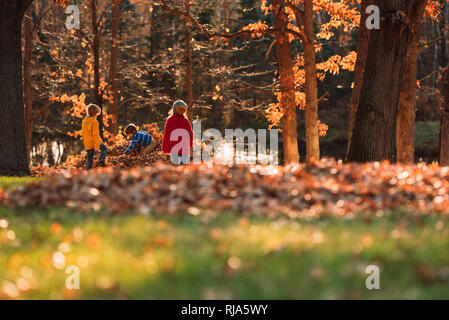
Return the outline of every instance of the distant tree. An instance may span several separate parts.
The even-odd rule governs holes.
[[[449,67],[447,67],[444,76],[441,87],[441,90],[443,94],[443,103],[441,107],[441,120],[440,127],[439,150],[439,164],[442,166],[449,166]]]
[[[307,161],[320,160],[319,134],[318,123],[319,123],[318,114],[318,87],[316,63],[314,20],[313,0],[304,0],[304,32],[305,38],[303,42],[304,50],[305,88],[306,104],[305,108],[306,128],[306,153]]]
[[[274,16],[274,27],[277,31],[275,32],[276,44],[277,58],[279,66],[280,92],[281,90],[280,101],[281,110],[283,110],[282,125],[282,133],[284,149],[284,162],[287,164],[299,162],[297,130],[297,115],[296,117],[297,106],[295,97],[296,93],[294,72],[293,67],[294,65],[290,43],[288,34],[282,31],[286,26],[288,21],[285,9],[285,5],[282,0],[272,0],[272,8]]]
[[[92,88],[95,99],[95,103],[99,106],[102,111],[100,115],[99,114],[97,118],[100,124],[100,135],[103,139],[103,130],[104,126],[103,117],[103,102],[102,91],[100,87],[101,76],[100,75],[100,21],[98,17],[98,5],[97,0],[89,0],[91,19],[91,29],[93,36],[92,44],[93,60],[94,84]]]
[[[109,130],[112,134],[117,134],[118,126],[119,99],[118,96],[118,76],[117,72],[118,64],[120,35],[119,37],[120,15],[120,6],[121,0],[112,0],[112,28],[110,55],[110,71],[109,76],[111,91],[112,98],[110,104],[109,113],[111,116],[111,120]]]
[[[402,73],[402,78],[398,108],[397,125],[397,161],[403,163],[414,163],[414,158],[415,106],[417,86],[417,80],[418,58],[420,49],[419,44],[421,25],[423,18],[426,5],[428,0],[420,2],[416,9],[412,11],[410,18],[409,32],[410,32],[406,56]]]
[[[274,33],[276,37],[275,44],[277,48],[280,44],[276,32],[280,27],[289,43],[299,41],[304,51],[295,57],[293,67],[294,75],[293,79],[294,83],[293,90],[295,99],[291,103],[295,105],[295,112],[298,107],[306,110],[306,160],[319,159],[320,155],[319,144],[319,134],[324,135],[327,127],[318,120],[318,103],[320,99],[318,95],[317,82],[314,78],[324,80],[327,73],[338,74],[341,69],[352,70],[354,64],[355,52],[350,52],[345,58],[337,54],[317,64],[316,53],[323,49],[314,39],[328,40],[334,36],[333,28],[341,28],[348,31],[352,29],[358,19],[357,11],[351,7],[351,1],[330,2],[316,1],[292,0],[272,1],[270,5],[264,0],[262,4],[262,9],[266,14],[271,13],[274,17],[275,24],[278,14],[285,11],[286,18],[283,26],[274,24],[274,28],[270,28],[268,24],[261,21],[251,24],[244,28],[259,36]],[[286,106],[282,102],[292,89],[282,88],[282,72],[288,72],[279,70],[280,86],[275,94],[278,101],[271,104],[267,110],[267,116],[272,124],[276,125],[281,121],[283,132],[286,119],[291,116],[291,111],[286,115]],[[286,157],[290,147],[298,144],[297,137],[291,136],[295,143],[284,144],[284,157]],[[280,11],[278,13],[273,9],[279,4]],[[319,26],[319,32],[315,31],[315,26]],[[289,136],[283,133],[283,140]],[[327,20],[321,18],[322,15],[327,17]],[[314,23],[318,18],[321,23]],[[279,69],[281,64],[278,57]]]

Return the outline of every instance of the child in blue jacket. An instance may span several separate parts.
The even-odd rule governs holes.
[[[141,155],[148,155],[153,151],[156,146],[156,142],[151,135],[146,132],[142,131],[137,131],[137,127],[133,124],[129,124],[125,129],[124,132],[128,137],[131,141],[130,146],[126,149],[125,154],[128,154],[138,145],[142,147]]]

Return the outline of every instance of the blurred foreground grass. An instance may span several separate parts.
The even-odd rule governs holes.
[[[37,177],[12,177],[0,176],[0,188],[7,189],[11,189],[17,187],[19,187],[27,183],[38,181],[39,180],[43,178]]]
[[[369,216],[350,217],[343,219],[328,217],[317,220],[270,219],[254,216],[245,218],[237,213],[222,213],[214,217],[185,215],[171,216],[160,214],[145,217],[139,214],[115,215],[105,212],[82,214],[63,209],[21,211],[0,207],[0,298],[37,299],[89,299],[94,298],[117,299],[262,299],[376,299],[383,298],[412,299],[449,298],[449,218],[434,214],[421,215],[403,211],[387,212]],[[380,266],[380,290],[366,290],[365,285],[365,267],[372,264]],[[65,268],[70,265],[77,265],[80,269],[80,290],[70,290],[65,287],[66,277]],[[1,178],[0,188],[23,183],[27,180],[11,182]]]

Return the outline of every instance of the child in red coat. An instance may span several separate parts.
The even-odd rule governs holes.
[[[173,105],[172,115],[167,120],[165,124],[162,148],[163,152],[170,154],[172,163],[176,165],[183,164],[188,164],[190,160],[190,151],[193,145],[193,131],[190,123],[185,114],[186,114],[188,106],[184,101],[178,100]]]

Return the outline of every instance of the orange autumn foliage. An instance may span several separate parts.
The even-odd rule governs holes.
[[[432,18],[433,19],[437,19],[441,17],[441,9],[442,9],[444,5],[439,3],[437,0],[432,0],[428,2],[426,8],[426,15]]]
[[[315,46],[316,53],[322,50],[319,40],[328,40],[335,36],[335,30],[339,30],[345,32],[349,32],[360,24],[360,14],[354,5],[352,0],[343,0],[339,2],[324,0],[315,0],[313,10],[317,14],[323,11],[330,17],[328,21],[320,24],[320,31],[316,34],[317,42]],[[341,70],[353,71],[355,64],[357,53],[352,51],[345,56],[335,55],[324,61],[316,63],[317,77],[320,81],[324,80],[327,74],[338,75]],[[302,53],[296,57],[296,63],[294,67],[295,82],[296,90],[295,95],[297,106],[303,110],[306,105],[305,94],[303,90],[305,79],[304,63]],[[274,93],[276,98],[276,102],[269,104],[266,110],[266,116],[272,126],[270,127],[279,125],[284,113],[279,103],[282,93],[278,84]],[[288,21],[288,28],[298,34],[304,34],[303,26],[296,24],[296,16],[293,7],[297,7],[303,4],[303,0],[284,0]],[[252,31],[252,37],[261,37],[265,35],[266,31],[269,27],[266,23],[260,21],[247,25],[242,29]],[[272,7],[267,0],[262,0],[261,7],[262,12],[267,15],[272,13]],[[289,41],[301,40],[303,39],[296,39],[292,33],[288,33]],[[325,135],[327,130],[321,130],[325,127],[319,127],[320,136]]]

